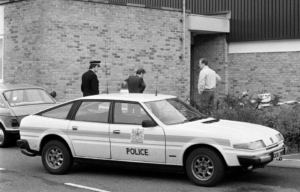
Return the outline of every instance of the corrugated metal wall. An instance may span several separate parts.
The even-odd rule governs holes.
[[[121,3],[125,3],[136,4],[145,5],[149,7],[167,7],[171,8],[182,9],[182,0],[107,0],[110,2]]]
[[[232,42],[237,41],[265,40],[270,39],[279,39],[300,38],[300,0],[186,0],[186,9],[191,11],[192,14],[202,14],[226,11],[231,11],[231,29],[227,39]],[[110,2],[123,3],[140,4],[152,7],[167,7],[179,9],[182,9],[182,0],[109,0]]]

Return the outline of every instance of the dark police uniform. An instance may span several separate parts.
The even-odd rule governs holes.
[[[83,92],[83,96],[87,96],[100,94],[99,93],[99,82],[97,76],[94,71],[90,70],[89,70],[82,75],[82,79],[81,90]],[[93,63],[95,62],[91,62],[91,64]]]

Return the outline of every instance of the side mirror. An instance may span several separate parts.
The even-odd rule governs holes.
[[[155,127],[157,125],[154,121],[150,120],[145,120],[143,121],[142,122],[142,127]]]
[[[56,97],[56,93],[57,92],[53,91],[49,94],[54,98]]]

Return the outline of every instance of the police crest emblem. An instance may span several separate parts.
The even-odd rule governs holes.
[[[144,129],[132,129],[131,138],[131,142],[139,143],[143,143],[144,139]]]

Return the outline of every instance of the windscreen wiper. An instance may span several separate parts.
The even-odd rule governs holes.
[[[190,122],[203,119],[207,117],[192,117],[194,118],[187,119],[182,122],[183,123]]]
[[[221,120],[217,118],[218,119],[212,119],[207,121],[201,122],[207,124],[217,122]]]

